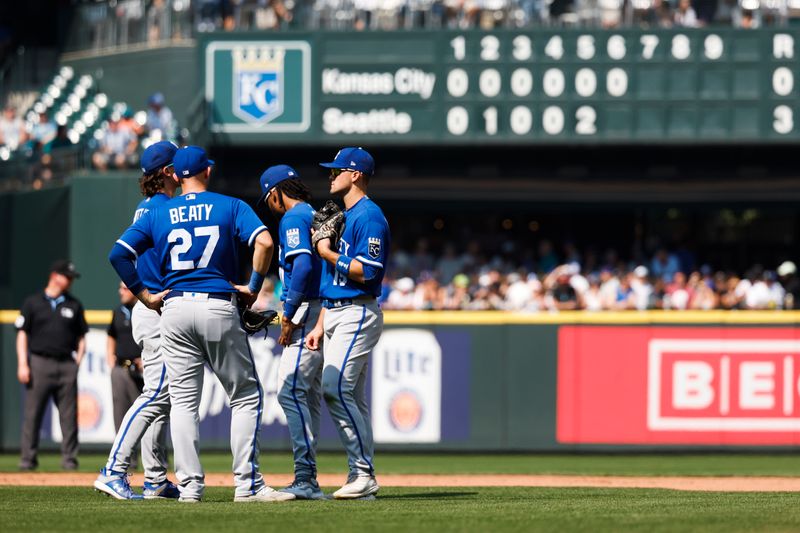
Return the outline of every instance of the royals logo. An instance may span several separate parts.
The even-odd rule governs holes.
[[[300,243],[299,228],[288,229],[286,233],[287,245],[291,248],[296,248]]]
[[[370,237],[368,240],[368,252],[371,258],[376,259],[380,256],[381,250],[381,242],[380,238]]]
[[[248,122],[267,123],[282,115],[284,108],[284,68],[285,48],[277,46],[262,45],[257,47],[240,47],[232,50],[233,62],[234,99],[233,104],[233,111],[236,116]]]

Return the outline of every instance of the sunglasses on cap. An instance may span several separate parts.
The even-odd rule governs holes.
[[[337,169],[335,168],[330,170],[330,175],[334,178],[338,177],[341,174],[345,172],[352,172],[355,170],[346,168],[342,169]]]

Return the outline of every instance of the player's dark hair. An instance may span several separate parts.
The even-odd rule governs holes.
[[[164,188],[165,183],[164,181],[167,176],[163,171],[163,167],[150,174],[146,174],[141,177],[139,183],[141,192],[144,196],[149,198],[152,197]]]
[[[294,178],[290,178],[280,182],[275,186],[277,190],[287,197],[305,202],[309,202],[312,197],[310,189],[300,179]]]

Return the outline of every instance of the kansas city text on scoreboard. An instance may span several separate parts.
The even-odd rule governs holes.
[[[800,138],[795,33],[781,30],[737,30],[728,28],[697,30],[555,31],[441,32],[321,32],[313,34],[256,34],[247,39],[208,36],[201,47],[208,129],[244,142],[332,142],[367,140],[374,143],[511,143],[528,144],[559,143],[745,142],[760,143],[795,141]]]

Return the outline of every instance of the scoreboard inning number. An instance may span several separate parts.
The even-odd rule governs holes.
[[[503,50],[503,42],[496,35],[485,35],[480,39],[477,57],[480,65],[468,64],[466,36],[458,35],[449,41],[454,65],[446,69],[446,94],[455,101],[446,111],[446,128],[450,135],[461,136],[470,131],[470,115],[468,103],[485,105],[480,114],[485,135],[498,135],[501,110],[507,115],[504,119],[511,134],[524,137],[539,128],[547,135],[560,135],[569,127],[578,135],[591,136],[598,132],[596,110],[586,98],[605,102],[622,101],[629,96],[629,70],[643,64],[660,62],[666,70],[671,65],[696,59],[698,53],[706,63],[725,60],[726,42],[721,36],[713,33],[704,36],[693,51],[690,36],[678,33],[666,39],[654,34],[641,34],[634,48],[622,35],[612,35],[601,45],[594,35],[579,35],[570,44],[569,54],[562,35],[548,36],[541,53],[542,61],[535,66],[530,64],[535,55],[533,39],[526,35],[517,35],[508,42],[509,50]],[[773,97],[790,97],[794,90],[794,73],[787,65],[777,65],[772,71],[771,88]],[[773,106],[772,127],[778,135],[794,132],[793,108],[780,102]],[[794,38],[790,34],[773,35],[771,60],[787,61],[794,59]],[[566,59],[572,61],[568,74],[556,63]],[[589,61],[597,58],[600,62],[590,66],[581,66],[579,61]],[[501,106],[485,99],[502,98]],[[567,120],[566,109],[575,116]],[[616,66],[622,60],[630,63]]]

